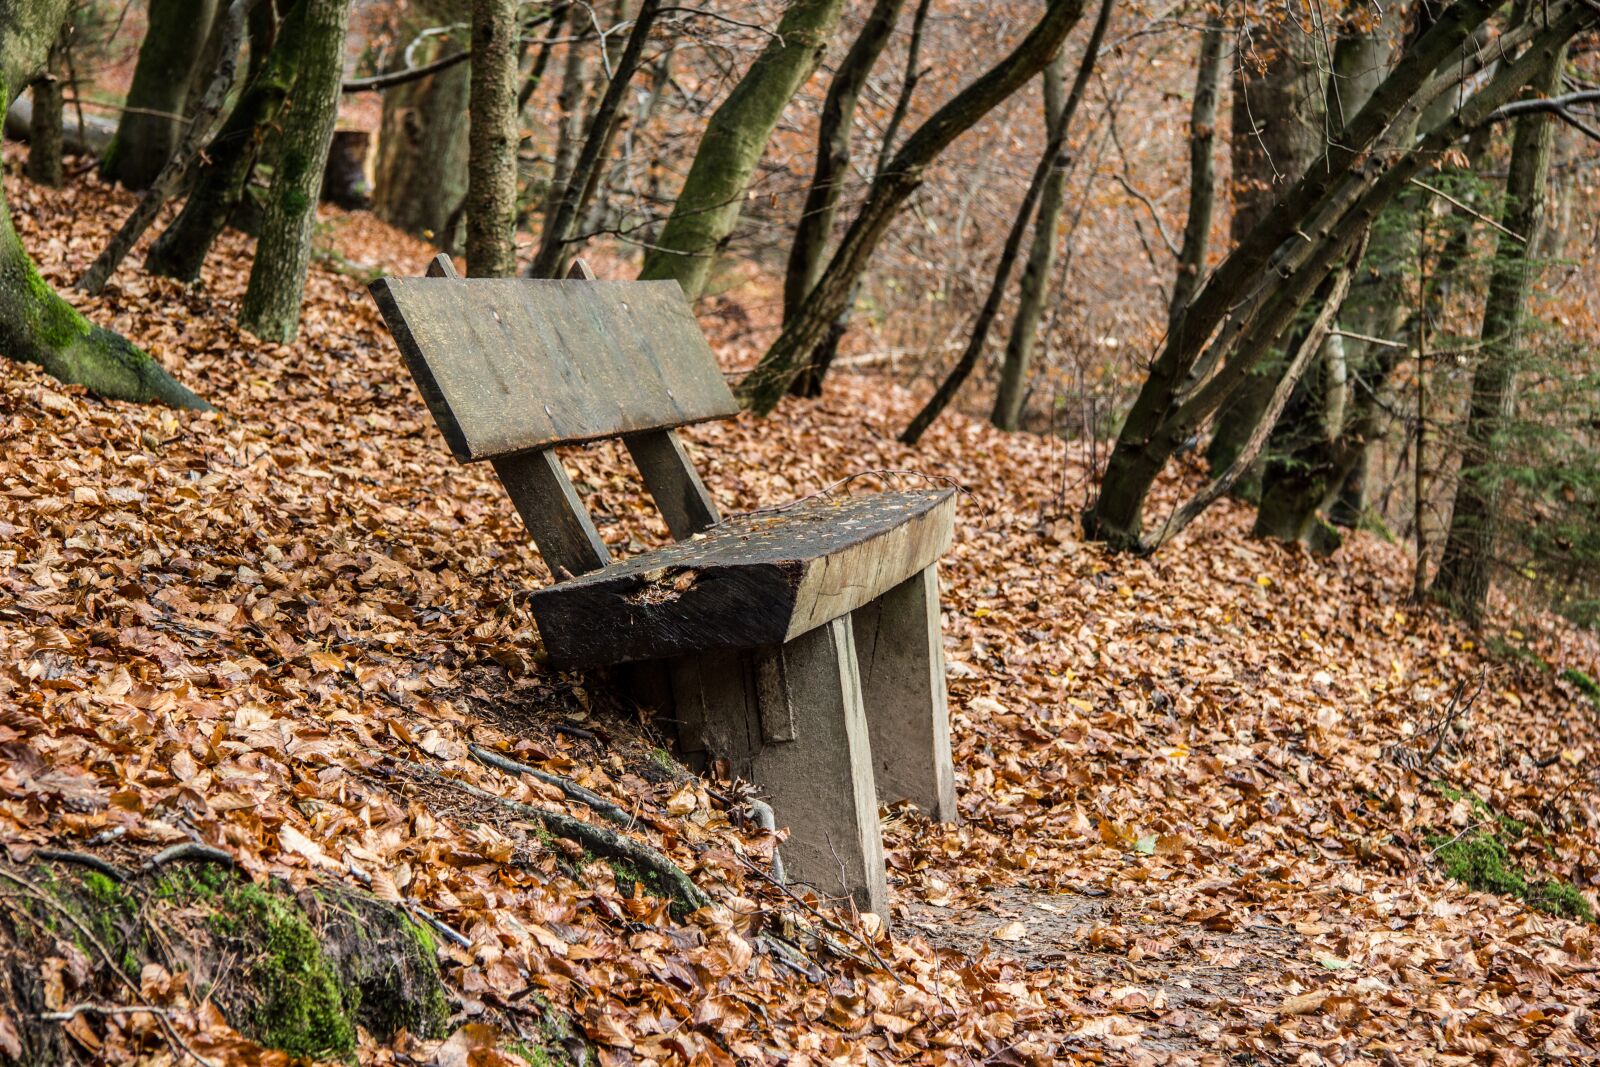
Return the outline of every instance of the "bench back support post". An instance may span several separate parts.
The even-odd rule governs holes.
[[[541,554],[556,580],[602,568],[611,561],[608,551],[553,447],[496,458],[490,461]],[[456,279],[460,277],[448,255],[440,252],[429,264],[427,277]]]

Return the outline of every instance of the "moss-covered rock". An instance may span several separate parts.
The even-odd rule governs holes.
[[[319,887],[297,891],[280,882],[261,884],[220,866],[180,865],[120,881],[76,863],[47,863],[7,870],[28,890],[0,900],[0,948],[9,948],[0,967],[0,997],[19,1006],[23,1017],[36,1017],[44,1008],[44,976],[39,961],[76,949],[93,969],[88,985],[73,992],[84,999],[119,1001],[149,962],[187,973],[191,995],[210,998],[240,1032],[264,1045],[300,1057],[349,1058],[355,1050],[358,1026],[384,1041],[403,1029],[422,1037],[442,1036],[450,1012],[432,935],[401,910],[366,894],[339,887]],[[24,1035],[25,1064],[74,1063],[78,1047],[64,1042],[59,1025],[45,1024]]]
[[[1481,831],[1438,841],[1435,846],[1437,856],[1447,876],[1475,890],[1516,897],[1539,910],[1569,919],[1594,922],[1594,911],[1585,897],[1573,886],[1564,882],[1531,878],[1512,858],[1504,843],[1492,832]]]

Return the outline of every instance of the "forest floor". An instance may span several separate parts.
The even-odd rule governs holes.
[[[1600,887],[1599,644],[1550,615],[1501,613],[1496,630],[1476,635],[1409,599],[1410,559],[1404,550],[1362,533],[1330,561],[1248,538],[1245,511],[1219,504],[1154,559],[1117,558],[1081,541],[1075,516],[1088,486],[1084,449],[947,414],[914,452],[894,442],[916,399],[879,379],[837,377],[824,399],[688,431],[706,480],[728,513],[820,491],[948,481],[964,487],[956,541],[942,568],[960,825],[932,825],[907,809],[886,813],[893,930],[839,915],[825,924],[761,879],[774,840],[727,808],[726,791],[675,771],[648,716],[619,699],[603,678],[551,671],[519,594],[549,579],[490,470],[451,461],[361,281],[376,267],[420,273],[428,250],[363,216],[330,214],[298,343],[264,346],[233,326],[248,267],[248,240],[225,235],[196,290],[142,275],[136,255],[102,299],[77,301],[92,320],[127,333],[221,410],[205,417],[98,401],[12,363],[0,375],[0,835],[16,873],[39,847],[91,852],[124,866],[190,837],[224,848],[254,878],[353,886],[417,904],[471,942],[439,949],[460,1032],[445,1046],[417,1035],[360,1040],[362,1063],[536,1063],[528,1003],[571,1018],[600,1063],[1527,1063],[1600,1057],[1600,936],[1581,914]],[[448,780],[592,819],[554,789],[469,760],[475,743],[588,785],[637,817],[630,832],[672,856],[714,901],[685,918],[608,866],[457,791]],[[86,176],[57,193],[8,177],[18,229],[50,282],[66,287],[132,202]],[[605,538],[621,553],[666,540],[620,450],[595,446],[569,457]],[[216,1062],[285,1062],[236,1035],[178,973],[140,990],[196,1052]],[[116,1062],[171,1063],[187,1054],[137,1015],[87,1014],[64,1023],[83,1050]],[[61,957],[10,962],[46,971],[54,1008],[71,1009],[80,979],[65,946]],[[804,921],[824,937],[796,935],[811,963],[783,963],[755,931]],[[710,315],[706,327],[730,367],[754,357],[738,343],[717,344],[732,320]],[[1187,470],[1159,488],[1151,514],[1163,515],[1197,476]],[[23,1024],[0,1002],[0,1054]],[[1446,870],[1520,893],[1476,892]]]

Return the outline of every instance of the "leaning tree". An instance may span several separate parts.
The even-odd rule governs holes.
[[[102,397],[142,402],[157,401],[181,407],[203,409],[210,405],[170,377],[150,356],[117,333],[94,325],[63,299],[41,277],[17,235],[0,182],[0,351],[11,359],[33,363],[64,382],[81,384]],[[70,0],[0,0],[0,94],[8,105],[22,88],[45,67],[50,49],[72,5]]]

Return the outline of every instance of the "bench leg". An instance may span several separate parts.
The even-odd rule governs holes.
[[[951,755],[937,573],[933,565],[852,613],[879,800],[886,804],[909,800],[938,822],[958,821]]]
[[[782,848],[785,868],[792,879],[814,886],[825,899],[851,898],[858,909],[888,918],[884,862],[869,737],[850,620],[847,616],[808,632],[780,649],[762,649],[740,653],[709,653],[685,662],[673,675],[680,722],[703,721],[703,745],[710,754],[728,760],[735,774],[761,786],[770,796],[778,824],[789,827],[790,836]],[[702,711],[686,710],[685,703],[698,703]]]

